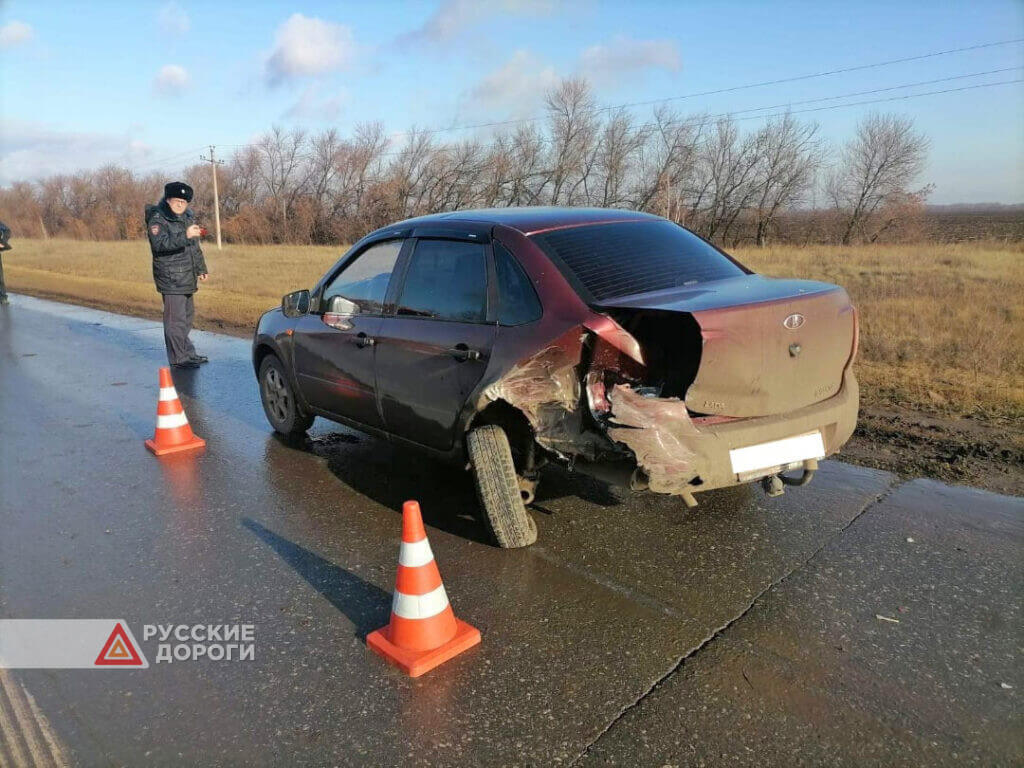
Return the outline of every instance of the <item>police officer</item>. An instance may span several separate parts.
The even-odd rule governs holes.
[[[198,368],[200,364],[209,361],[207,357],[197,354],[189,338],[194,318],[193,294],[198,290],[197,281],[205,281],[209,275],[200,244],[201,228],[195,224],[194,213],[188,206],[193,196],[193,188],[182,182],[172,182],[165,185],[163,197],[157,205],[147,205],[145,211],[147,230],[153,258],[153,274],[156,287],[163,297],[163,321],[166,350],[169,363],[177,368]]]
[[[10,229],[0,220],[0,254],[5,251],[9,250],[13,247],[9,243],[10,233]],[[8,304],[8,297],[6,293],[3,270],[2,257],[0,255],[0,305],[4,305]]]

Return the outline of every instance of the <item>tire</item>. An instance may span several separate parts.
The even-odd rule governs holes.
[[[259,375],[259,385],[261,400],[268,421],[277,432],[289,438],[298,438],[305,434],[314,421],[314,417],[306,414],[301,411],[288,377],[280,360],[274,354],[269,354],[261,363]]]
[[[536,524],[525,508],[507,436],[501,426],[487,425],[473,430],[467,436],[467,448],[475,479],[476,488],[484,522],[499,546],[503,548],[515,548],[529,546],[537,540]]]

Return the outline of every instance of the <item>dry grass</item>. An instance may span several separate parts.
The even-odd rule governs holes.
[[[985,419],[1011,419],[1024,417],[1024,244],[989,243],[943,245],[840,247],[785,247],[736,250],[735,255],[750,267],[770,275],[803,277],[839,283],[849,290],[860,312],[862,335],[858,372],[866,404],[884,407],[905,407],[951,415],[971,415]],[[45,241],[20,239],[3,260],[10,290],[148,316],[160,316],[160,300],[152,285],[149,249],[144,241],[124,242]],[[278,304],[284,292],[311,286],[345,249],[338,247],[294,246],[226,246],[222,252],[208,246],[206,253],[212,276],[197,296],[198,325],[249,333],[261,312]]]
[[[162,302],[153,285],[150,250],[146,241],[97,242],[53,239],[47,240],[18,239],[13,250],[3,256],[9,290],[111,309],[118,312],[154,317],[160,317]],[[203,247],[211,277],[201,287],[196,302],[197,326],[250,333],[260,315],[268,309],[280,304],[282,295],[291,291],[311,287],[344,251],[344,247],[296,246],[227,246],[221,252],[214,247]]]

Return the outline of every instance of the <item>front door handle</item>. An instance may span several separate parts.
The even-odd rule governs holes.
[[[469,349],[469,347],[465,344],[460,343],[453,348],[448,349],[447,352],[454,358],[459,361],[476,360],[480,360],[482,356],[478,350]]]
[[[361,348],[369,347],[375,345],[375,338],[368,336],[365,332],[360,332],[356,337],[356,345]]]

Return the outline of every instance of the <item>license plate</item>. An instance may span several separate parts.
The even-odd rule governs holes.
[[[811,433],[760,444],[730,450],[730,457],[734,474],[740,474],[806,460],[823,458],[825,454],[822,437],[819,430]]]

